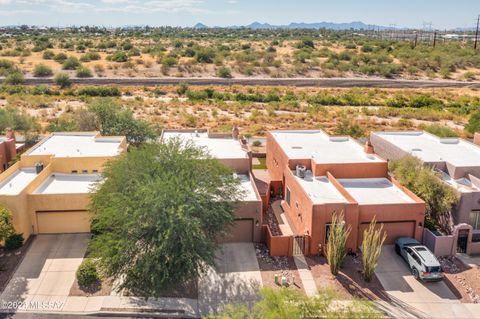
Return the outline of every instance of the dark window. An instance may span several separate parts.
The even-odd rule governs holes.
[[[436,273],[441,271],[441,268],[437,266],[438,267],[426,267],[426,271],[432,273]]]
[[[480,233],[473,233],[472,236],[472,242],[480,242]]]
[[[420,259],[416,254],[412,253],[412,256],[415,261],[419,264],[421,264],[421,260]]]
[[[325,245],[327,244],[329,239],[330,233],[331,224],[326,224],[325,227]]]
[[[290,205],[291,207],[291,193],[289,188],[287,186],[286,188],[286,201],[289,207]]]

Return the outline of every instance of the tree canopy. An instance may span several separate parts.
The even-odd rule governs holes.
[[[407,156],[400,160],[389,162],[389,168],[399,182],[425,201],[427,206],[427,215],[426,226],[430,226],[432,222],[433,226],[448,234],[452,233],[452,220],[451,213],[454,207],[458,202],[459,196],[455,190],[454,190],[441,180],[441,176],[430,167],[423,165],[422,161],[415,157],[411,156]]]
[[[123,280],[120,286],[141,295],[158,296],[173,285],[194,280],[206,270],[207,266],[214,264],[215,251],[218,247],[215,239],[228,233],[230,226],[234,219],[234,206],[243,194],[239,187],[239,179],[235,177],[232,171],[189,142],[174,140],[164,144],[147,143],[130,151],[119,159],[108,164],[104,172],[105,180],[99,186],[91,201],[93,239],[90,243],[90,250],[93,257],[99,258],[99,265],[107,274]]]

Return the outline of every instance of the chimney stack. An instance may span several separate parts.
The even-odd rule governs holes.
[[[15,134],[14,130],[12,128],[8,128],[6,129],[6,133],[5,135],[8,140],[11,140],[16,141]]]
[[[371,141],[367,141],[365,144],[364,148],[364,152],[368,154],[374,154],[374,150],[373,145],[369,142]]]

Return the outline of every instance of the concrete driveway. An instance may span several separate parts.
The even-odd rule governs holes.
[[[90,235],[88,234],[64,234],[60,235],[40,235],[35,238],[22,262],[2,294],[1,299],[3,303],[3,308],[13,308],[5,310],[47,310],[54,311],[62,309],[66,302],[70,290],[75,279],[75,272],[82,261],[86,251],[87,245]],[[47,308],[49,309],[32,309],[37,307]],[[12,302],[7,306],[4,305],[9,302]]]
[[[259,299],[258,290],[262,285],[262,280],[260,271],[256,256],[255,248],[253,243],[230,243],[228,244],[223,244],[217,254],[217,265],[216,269],[210,268],[205,276],[199,280],[199,292],[198,301],[201,314],[216,313],[223,305],[231,303],[242,303],[251,304]]]
[[[455,295],[444,282],[438,282],[426,283],[418,281],[411,275],[410,270],[406,262],[394,252],[394,246],[383,246],[382,253],[376,271],[377,276],[392,302],[390,304],[396,308],[396,315],[404,317],[417,318],[480,318],[480,314],[473,315],[466,305],[460,303]]]

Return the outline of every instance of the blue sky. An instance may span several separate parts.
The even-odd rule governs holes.
[[[293,22],[342,22],[361,21],[366,23],[388,26],[392,24],[410,27],[421,27],[424,21],[432,22],[435,28],[473,27],[476,14],[480,13],[480,0],[474,0],[352,0],[182,0],[67,0],[0,0],[0,25],[14,25],[21,24],[54,26],[77,25],[102,25],[106,26],[137,25],[158,25],[191,26],[198,22],[219,26],[248,24],[254,21],[282,24]]]

